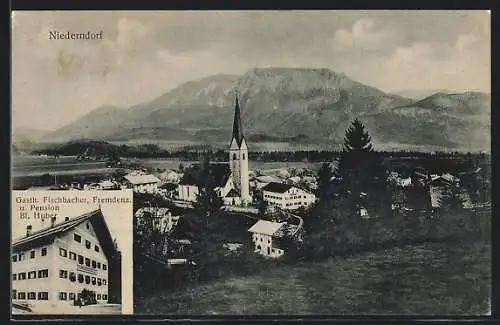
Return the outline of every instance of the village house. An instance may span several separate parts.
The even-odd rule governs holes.
[[[125,184],[127,188],[132,188],[134,192],[141,193],[156,193],[158,190],[158,186],[161,182],[156,176],[149,174],[129,174],[124,176]]]
[[[459,196],[462,200],[464,207],[470,207],[472,203],[468,194],[465,190],[461,185],[460,179],[448,173],[447,173],[437,177],[432,177],[429,185],[429,189],[431,204],[431,208],[439,208],[441,205],[441,201],[446,190],[451,187],[457,187],[459,191]]]
[[[151,227],[151,230],[155,230],[161,233],[165,233],[167,234],[171,232],[179,222],[180,216],[172,216],[171,212],[168,208],[148,207],[142,207],[135,212],[135,217],[139,226],[144,226],[146,225]],[[141,227],[138,228],[141,229]]]
[[[267,257],[277,258],[284,255],[285,252],[282,246],[281,248],[279,239],[283,237],[282,229],[286,223],[284,222],[275,222],[264,220],[260,220],[250,228],[249,231],[252,235],[252,241],[254,244],[254,250],[255,252]]]
[[[263,200],[270,205],[274,205],[279,207],[283,209],[292,210],[297,209],[301,207],[308,207],[316,201],[316,196],[313,194],[303,189],[289,184],[285,184],[281,183],[271,182],[262,188]]]
[[[48,309],[64,305],[74,305],[75,300],[89,299],[82,294],[85,288],[97,304],[107,303],[109,295],[108,290],[108,262],[115,251],[114,243],[103,216],[99,209],[71,219],[67,218],[57,225],[56,218],[52,218],[50,227],[32,233],[32,226],[27,226],[26,235],[13,242],[11,261],[12,265],[12,301],[17,304],[26,306],[34,310]]]

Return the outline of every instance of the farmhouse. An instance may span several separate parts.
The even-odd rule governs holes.
[[[155,176],[150,174],[138,175],[132,174],[124,176],[126,186],[133,189],[134,192],[141,193],[155,193],[158,189],[158,184],[162,182]]]
[[[267,257],[276,258],[282,256],[285,252],[283,248],[279,244],[279,238],[282,238],[283,234],[282,229],[286,223],[282,222],[280,223],[269,221],[264,220],[260,220],[249,229],[252,234],[252,241],[255,247],[255,252]]]
[[[283,209],[294,210],[300,207],[306,207],[310,205],[316,201],[315,195],[301,188],[288,184],[279,183],[275,182],[271,182],[262,188],[263,196],[264,201],[271,205],[277,206]]]
[[[25,305],[33,309],[52,308],[64,305],[73,305],[75,300],[82,299],[100,304],[108,302],[108,263],[115,251],[113,240],[100,210],[96,210],[71,219],[67,218],[62,222],[56,225],[56,217],[52,218],[50,227],[34,232],[31,226],[27,226],[26,235],[14,241],[12,255],[12,299],[14,303]],[[87,289],[88,294],[84,295],[83,289]]]

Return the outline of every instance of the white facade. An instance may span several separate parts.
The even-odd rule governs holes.
[[[178,190],[178,198],[181,200],[185,201],[196,202],[199,191],[198,187],[195,185],[191,185],[185,184],[187,185],[179,185]]]
[[[252,199],[249,193],[249,182],[248,159],[248,151],[245,139],[242,139],[241,145],[238,148],[238,143],[234,137],[231,142],[229,154],[230,167],[234,185],[236,189],[240,192],[241,196],[241,201],[244,203],[250,203]]]
[[[91,222],[87,220],[75,227],[59,235],[49,243],[22,251],[17,251],[11,256],[12,268],[12,302],[30,306],[35,309],[46,308],[52,308],[63,305],[74,305],[74,300],[78,299],[83,289],[87,289],[94,294],[98,304],[108,303],[108,261],[96,235]]]
[[[269,187],[263,187],[263,197],[264,201],[270,205],[274,205],[279,207],[283,209],[292,210],[297,209],[301,207],[307,207],[314,203],[316,199],[315,195],[293,186],[289,186],[289,188],[283,192],[279,191],[275,191],[265,190]]]
[[[283,256],[285,252],[282,248],[276,247],[276,241],[278,238],[276,235],[285,223],[279,223],[263,220],[259,220],[256,224],[252,226],[249,230],[252,234],[252,241],[254,244],[255,252],[266,257],[277,258]]]
[[[158,190],[158,184],[162,182],[153,175],[149,174],[139,175],[135,175],[129,174],[124,177],[127,183],[129,188],[132,188],[134,192],[141,193],[156,193]]]

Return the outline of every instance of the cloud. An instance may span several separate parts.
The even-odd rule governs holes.
[[[375,51],[383,49],[392,44],[398,37],[397,33],[390,29],[383,28],[376,23],[374,19],[370,18],[363,18],[358,20],[352,25],[351,29],[340,29],[335,32],[333,39],[333,46],[335,50],[342,51]]]

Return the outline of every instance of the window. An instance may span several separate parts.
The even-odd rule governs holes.
[[[100,251],[99,246],[95,245],[94,249],[95,249],[96,252],[99,252]]]
[[[82,274],[78,274],[78,281],[79,283],[83,283],[84,281],[84,276]]]
[[[38,292],[38,300],[48,300],[48,292]]]
[[[67,293],[65,292],[59,292],[59,300],[67,300]]]
[[[92,277],[92,280],[91,281],[93,285],[96,285],[96,277]]]
[[[25,259],[25,257],[24,253],[20,253],[19,256],[19,261],[21,261]]]
[[[13,274],[12,275],[12,280],[17,280],[17,274],[15,273]]]
[[[75,233],[74,236],[74,241],[81,243],[81,236]]]
[[[86,228],[89,229],[90,229],[90,225],[88,221],[86,224]]]
[[[87,249],[90,249],[91,247],[91,242],[87,240],[86,240],[85,244]]]
[[[17,291],[16,290],[12,290],[12,299],[17,299]]]
[[[103,270],[107,270],[107,268],[106,264],[102,263],[104,264],[102,264]]]
[[[77,255],[73,252],[69,252],[69,259],[74,260],[78,259],[77,258]]]
[[[245,154],[243,152],[242,156],[242,160],[245,160]]]
[[[47,248],[45,247],[41,249],[41,256],[46,256],[47,254]]]
[[[59,277],[62,278],[68,278],[68,271],[64,270],[59,270]]]
[[[84,259],[82,255],[78,255],[78,263],[82,265],[84,264]]]
[[[100,286],[102,285],[102,281],[101,278],[98,278],[97,281],[97,285]]]
[[[15,262],[17,262],[18,258],[17,260],[17,255],[13,255],[12,257],[12,261]]]
[[[233,160],[236,160],[237,158],[237,156],[235,152],[233,155]]]
[[[273,253],[275,253],[275,249],[273,247],[272,252]]]
[[[30,271],[28,274],[28,279],[35,279],[36,277],[36,271]]]
[[[65,257],[67,257],[67,250],[63,248],[60,248],[59,251],[60,256]]]
[[[85,282],[86,284],[90,284],[91,280],[90,281],[90,276],[85,276]]]
[[[96,261],[92,260],[92,267],[95,268],[97,267],[97,265]]]
[[[76,280],[76,273],[74,272],[70,272],[69,275],[69,279],[71,282],[75,282]]]
[[[97,300],[101,300],[101,294],[97,294]]]
[[[90,259],[89,258],[85,258],[85,265],[89,267],[90,267],[91,263],[90,265]]]
[[[18,295],[18,299],[25,300],[26,298],[26,293],[24,292],[19,292]]]
[[[35,258],[35,251],[34,250],[30,252],[30,257],[31,259]]]
[[[75,298],[75,293],[69,293],[69,300],[74,300]]]
[[[38,278],[47,278],[49,274],[48,269],[42,269],[44,270],[39,270],[38,273]]]
[[[106,279],[103,279],[103,285],[106,285]]]
[[[101,269],[99,268],[101,268],[101,263],[99,262],[97,262],[97,268]]]
[[[18,274],[18,279],[21,280],[25,280],[26,278],[26,272],[22,272]]]
[[[102,295],[102,300],[107,300],[107,295],[105,294]]]

